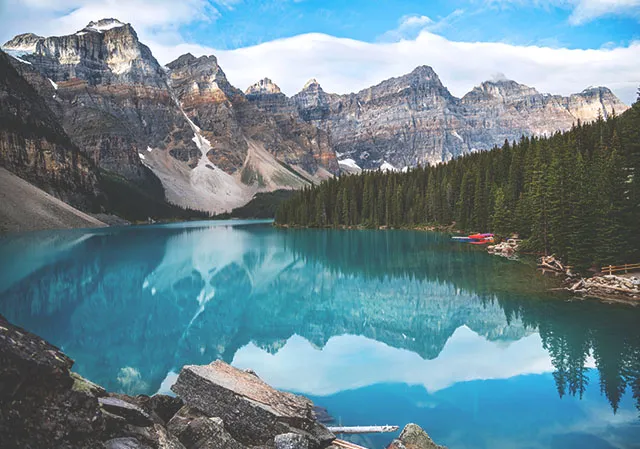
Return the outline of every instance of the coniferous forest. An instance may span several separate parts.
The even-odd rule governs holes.
[[[577,123],[571,130],[548,137],[522,137],[519,142],[506,142],[490,151],[472,153],[442,164],[414,168],[405,173],[373,171],[331,179],[319,185],[304,189],[280,206],[276,215],[276,224],[309,227],[335,227],[396,228],[454,224],[457,229],[472,232],[493,232],[499,236],[519,233],[527,250],[555,255],[580,269],[598,265],[640,261],[640,110],[639,100],[631,108],[619,116],[613,115],[588,124]]]

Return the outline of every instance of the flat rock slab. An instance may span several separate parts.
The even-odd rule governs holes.
[[[303,434],[311,440],[310,447],[325,447],[336,437],[323,426],[315,421],[313,414],[313,404],[309,399],[289,393],[278,391],[267,384],[254,374],[236,369],[221,361],[216,361],[208,365],[201,366],[191,365],[183,367],[176,383],[172,386],[172,390],[187,404],[198,409],[211,417],[220,417],[233,437],[244,444],[251,445],[273,444],[276,435],[293,432]]]
[[[150,417],[150,415],[141,408],[135,405],[117,398],[111,397],[103,397],[98,399],[100,406],[109,413],[116,415],[125,419],[127,423],[137,426],[145,427],[146,426],[151,426],[153,422]]]

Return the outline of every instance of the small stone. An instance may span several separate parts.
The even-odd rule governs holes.
[[[281,434],[276,436],[274,440],[276,449],[309,449],[309,440],[304,436],[299,434],[293,433],[287,433],[285,434]]]

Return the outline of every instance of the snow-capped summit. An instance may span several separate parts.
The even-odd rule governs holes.
[[[81,31],[92,31],[103,32],[111,29],[121,27],[126,25],[122,22],[114,18],[106,18],[96,21],[92,21]]]

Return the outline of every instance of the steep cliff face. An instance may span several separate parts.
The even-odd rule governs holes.
[[[140,43],[132,27],[113,19],[105,19],[91,24],[73,35],[46,38],[30,34],[17,36],[4,45],[27,80],[45,97],[74,143],[99,166],[140,184],[149,184],[154,178],[149,169],[161,180],[168,200],[178,205],[219,213],[248,202],[256,192],[287,188],[300,188],[310,182],[317,182],[339,172],[338,165],[327,134],[286,114],[267,114],[247,100],[243,92],[231,86],[214,56],[197,58],[188,54],[162,68],[146,46]]]
[[[44,98],[51,98],[54,91],[53,86],[41,86],[47,96],[41,96],[14,68],[5,53],[0,52],[0,165],[51,194],[75,206],[86,210],[99,207],[100,192],[96,167],[87,159],[71,141]]]
[[[133,28],[114,19],[107,19],[92,23],[73,35],[43,38],[32,34],[17,36],[2,47],[23,62],[28,63],[53,84],[57,101],[60,105],[63,126],[74,142],[102,168],[119,173],[129,179],[142,182],[149,176],[141,163],[139,154],[148,147],[176,147],[180,151],[190,144],[188,137],[180,132],[188,126],[172,99],[164,71],[146,46],[140,43]]]
[[[439,78],[430,67],[422,66],[405,76],[390,79],[355,94],[339,96],[325,94],[313,79],[302,92],[293,98],[300,109],[302,117],[331,132],[335,150],[346,158],[354,159],[358,165],[364,168],[379,168],[386,162],[398,167],[414,166],[439,153],[450,158],[463,153],[458,140],[447,131],[451,128],[457,126],[459,119],[455,110],[456,100],[442,84]]]

